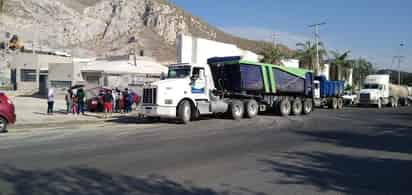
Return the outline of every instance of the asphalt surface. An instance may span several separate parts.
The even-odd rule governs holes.
[[[250,120],[235,121],[224,119],[204,119],[184,126],[165,121],[153,124],[139,121],[134,118],[116,118],[109,122],[100,122],[89,124],[69,124],[45,127],[28,128],[0,135],[0,194],[42,195],[46,194],[73,195],[127,195],[131,194],[158,195],[198,195],[251,194],[255,195],[274,194],[286,195],[291,194],[365,194],[377,195],[412,194],[412,107],[395,109],[388,108],[381,110],[370,108],[346,108],[341,111],[334,111],[319,109],[309,116],[282,118],[275,116],[263,116]]]

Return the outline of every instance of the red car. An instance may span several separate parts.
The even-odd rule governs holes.
[[[14,124],[16,120],[15,110],[14,106],[12,102],[5,94],[0,92],[0,132],[6,132],[8,124]]]

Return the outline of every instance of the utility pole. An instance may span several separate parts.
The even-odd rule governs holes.
[[[321,22],[323,23],[318,23],[310,25],[309,26],[310,28],[314,28],[314,38],[316,46],[316,64],[317,74],[319,74],[320,67],[319,50],[319,31],[318,33],[319,29],[318,30],[319,26],[326,25],[326,22]]]
[[[404,57],[405,59],[405,56],[399,55],[397,56],[393,56],[395,57],[393,58],[398,60],[398,85],[401,85],[401,63],[403,59]],[[401,52],[404,45],[404,43],[400,43],[400,52],[398,53],[403,53]]]
[[[277,46],[277,37],[280,35],[275,32],[272,34],[272,39],[274,48],[278,47]]]
[[[394,56],[394,59],[398,61],[398,85],[401,85],[401,65],[402,59],[405,57],[403,56]]]

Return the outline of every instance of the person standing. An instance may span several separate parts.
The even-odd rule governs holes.
[[[77,102],[78,106],[77,113],[78,114],[82,113],[83,116],[85,114],[84,107],[85,92],[84,92],[83,88],[79,88],[77,91]]]
[[[114,112],[117,112],[117,106],[116,108],[117,104],[116,106],[117,102],[117,97],[115,89],[113,89],[112,92],[112,97],[113,99],[112,104],[112,108]]]
[[[105,93],[103,98],[104,102],[104,106],[105,118],[107,118],[108,114],[111,114],[112,112],[112,108],[113,98],[111,90],[107,90],[106,93]]]
[[[49,88],[48,93],[48,103],[47,114],[51,115],[53,114],[54,100],[55,95],[54,92],[54,88]]]
[[[68,115],[71,111],[72,104],[73,92],[71,89],[69,89],[66,94],[65,97],[67,109],[66,110],[66,111]]]
[[[129,92],[128,88],[125,88],[125,90],[123,94],[125,105],[125,113],[129,113],[130,101],[129,96]]]
[[[76,115],[77,114],[78,106],[78,100],[77,95],[73,95],[72,98],[72,104],[71,111],[73,115]]]

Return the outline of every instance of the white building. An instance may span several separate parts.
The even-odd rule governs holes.
[[[205,64],[207,64],[207,59],[215,57],[240,56],[247,60],[257,62],[259,61],[260,56],[250,51],[245,50],[241,49],[235,45],[199,38],[194,37],[185,35],[179,35],[177,38],[177,44],[176,42],[177,50],[177,63]]]

